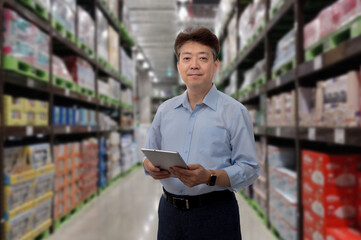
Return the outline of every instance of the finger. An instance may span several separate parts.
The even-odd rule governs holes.
[[[193,170],[203,167],[199,164],[189,164],[188,167],[189,170]]]

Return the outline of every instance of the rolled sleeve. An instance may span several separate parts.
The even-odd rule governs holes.
[[[244,188],[252,184],[258,177],[260,173],[260,167],[258,162],[256,153],[255,148],[254,137],[252,124],[250,116],[246,109],[241,109],[238,115],[235,119],[233,125],[233,135],[231,139],[232,153],[232,165],[224,169],[227,173],[229,177],[230,183],[230,190],[237,192],[242,188]]]

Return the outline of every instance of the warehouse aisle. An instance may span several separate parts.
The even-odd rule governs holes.
[[[159,199],[162,192],[160,184],[148,177],[144,176],[143,168],[137,168],[136,170],[112,186],[105,192],[84,208],[69,221],[51,236],[48,240],[61,240],[65,239],[88,240],[120,240],[124,239],[135,240],[155,240],[157,229],[157,211]],[[268,240],[273,238],[269,232],[238,193],[237,197],[240,205],[243,240]]]

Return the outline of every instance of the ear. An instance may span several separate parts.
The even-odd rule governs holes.
[[[178,60],[177,63],[177,69],[179,73],[180,73],[179,67],[180,69],[179,62]]]

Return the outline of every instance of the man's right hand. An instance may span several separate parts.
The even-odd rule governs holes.
[[[148,158],[147,157],[144,161],[144,167],[147,172],[156,180],[163,179],[170,177],[170,173],[166,170],[161,170],[160,168],[156,167],[150,162]]]

